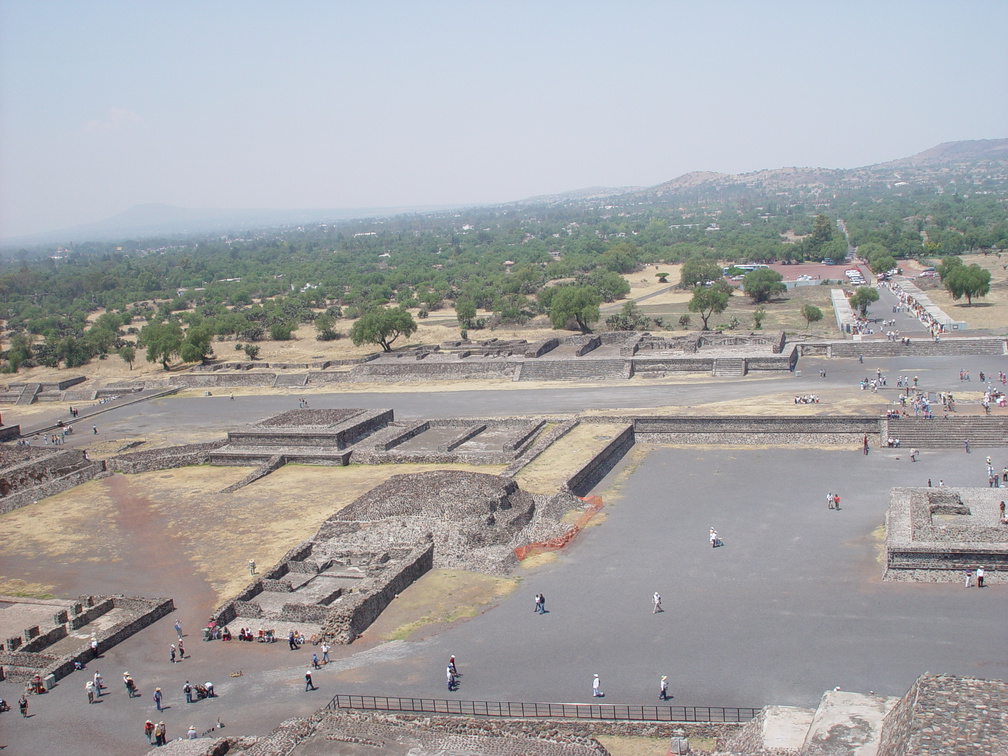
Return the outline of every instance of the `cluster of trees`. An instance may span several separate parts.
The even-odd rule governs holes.
[[[701,188],[647,197],[638,195],[535,206],[506,206],[247,233],[240,237],[78,244],[53,255],[51,249],[21,250],[0,264],[0,312],[9,345],[2,368],[13,371],[26,364],[75,366],[116,353],[135,359],[132,336],[154,362],[207,360],[213,341],[228,340],[254,357],[262,340],[287,340],[300,325],[312,323],[321,342],[341,338],[340,318],[370,317],[348,335],[385,348],[414,332],[399,312],[422,319],[441,307],[454,307],[461,331],[527,320],[546,313],[555,327],[589,330],[599,321],[599,305],[624,298],[629,289],[622,275],[648,262],[684,263],[680,285],[692,291],[689,309],[704,321],[726,308],[731,292],[718,267],[718,261],[756,262],[843,259],[849,244],[857,246],[876,274],[890,269],[907,257],[955,255],[971,249],[1008,247],[1008,226],[1000,184],[970,197],[903,190],[881,184],[833,193],[796,191],[791,195],[748,187]],[[970,266],[941,277],[955,298],[983,296],[990,281]],[[754,302],[763,303],[780,294],[783,285],[768,270],[747,274],[742,287]],[[628,311],[613,322],[634,322],[641,316]],[[385,333],[384,323],[396,319],[398,325]],[[835,220],[843,217],[846,239]],[[88,323],[98,309],[106,313]]]

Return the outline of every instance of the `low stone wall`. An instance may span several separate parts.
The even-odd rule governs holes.
[[[223,373],[188,373],[171,376],[168,385],[179,388],[218,388],[241,387],[270,387],[274,385],[277,373],[273,372],[260,372]]]
[[[746,416],[742,417],[718,416],[667,416],[663,417],[637,417],[633,419],[635,433],[639,442],[660,442],[659,436],[670,434],[730,434],[734,436],[764,436],[764,443],[772,441],[786,441],[787,436],[811,435],[822,436],[846,435],[856,436],[859,442],[866,433],[871,439],[881,435],[881,418],[869,416],[839,417],[818,416],[798,417]]]
[[[600,336],[596,335],[577,347],[574,352],[575,357],[581,357],[601,346],[602,341]]]
[[[540,420],[531,424],[528,430],[519,437],[505,443],[503,447],[505,452],[518,450],[525,446],[546,424],[546,420]]]
[[[204,464],[208,463],[211,452],[222,447],[227,442],[223,440],[204,443],[197,443],[126,453],[106,460],[109,471],[130,474],[134,474],[156,470]]]
[[[109,612],[114,606],[113,601],[109,598],[102,599],[95,602],[93,598],[83,597],[82,602],[90,602],[88,608],[83,610],[78,614],[69,618],[68,624],[69,630],[76,630],[92,622],[99,617]]]
[[[96,617],[114,608],[123,608],[135,615],[95,634],[98,655],[102,655],[122,641],[174,611],[174,605],[172,599],[112,596],[108,597],[97,597],[89,596],[80,598],[81,603],[90,607],[85,613],[102,609]],[[94,655],[89,642],[84,642],[80,647],[68,654],[61,656],[45,654],[43,650],[32,652],[25,649],[35,648],[37,644],[26,645],[18,652],[0,652],[0,664],[4,667],[9,679],[22,681],[30,679],[36,674],[44,678],[52,673],[58,681],[73,672],[75,662],[85,664],[93,659]],[[63,630],[62,635],[57,629],[44,634],[55,642],[67,636],[66,626],[60,625]]]
[[[241,480],[221,490],[220,493],[232,493],[270,474],[286,464],[288,460],[285,455],[274,455],[264,464],[260,466],[246,476]]]
[[[434,544],[429,542],[416,548],[404,559],[398,570],[384,570],[366,592],[356,592],[345,597],[326,619],[322,632],[339,644],[349,644],[371,625],[397,594],[401,592],[433,567]]]
[[[430,421],[421,421],[408,426],[405,430],[386,441],[375,445],[375,451],[388,451],[410,439],[428,430],[431,426]]]
[[[564,488],[577,496],[586,496],[590,491],[619,461],[632,447],[634,443],[634,424],[630,423],[621,431],[593,457],[565,481]]]
[[[0,499],[0,515],[44,498],[58,494],[97,477],[106,471],[105,461],[89,462],[87,465],[60,477],[46,481],[36,487],[22,491]]]
[[[378,362],[366,364],[352,371],[351,380],[360,382],[379,381],[399,382],[403,381],[452,380],[477,379],[513,379],[521,363],[501,358],[485,358],[485,361],[466,360],[462,361],[392,363]]]
[[[487,429],[487,424],[481,424],[477,425],[471,425],[467,427],[460,433],[446,443],[438,446],[438,452],[450,452]]]
[[[525,357],[530,358],[538,358],[559,346],[559,339],[554,337],[543,340],[530,345],[525,352]]]
[[[580,422],[579,417],[560,422],[540,436],[531,447],[527,449],[515,460],[499,474],[503,477],[513,478],[519,471],[547,450],[550,446],[576,427]]]

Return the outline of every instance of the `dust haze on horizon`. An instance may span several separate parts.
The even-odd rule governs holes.
[[[0,237],[7,238],[98,221],[140,204],[159,203],[191,208],[370,208],[489,204],[595,186],[652,186],[694,170],[736,173],[787,166],[850,168],[896,159],[950,141],[1008,136],[1008,4],[997,0],[974,2],[627,2],[488,3],[432,2],[155,3],[3,0],[0,4]]]

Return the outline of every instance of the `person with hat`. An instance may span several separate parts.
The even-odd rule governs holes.
[[[668,700],[667,689],[667,685],[668,676],[662,676],[660,683],[660,691],[659,698],[664,701]]]
[[[592,692],[593,697],[604,697],[604,693],[600,689],[600,678],[598,674],[595,673],[592,687],[593,693]]]
[[[198,737],[197,732],[194,725],[191,725],[187,733],[187,739],[195,739]]]

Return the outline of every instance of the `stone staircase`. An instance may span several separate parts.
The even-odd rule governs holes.
[[[947,418],[939,417],[930,420],[922,418],[894,418],[886,421],[884,436],[900,439],[901,448],[963,448],[965,440],[969,440],[972,447],[979,448],[1008,446],[1008,418],[1002,417],[967,416],[961,417],[952,416]]]
[[[712,374],[717,377],[744,377],[747,372],[747,362],[745,358],[715,358]]]
[[[596,380],[615,379],[624,379],[628,377],[627,361],[623,359],[604,359],[577,358],[566,360],[528,360],[522,363],[518,377],[518,381]]]
[[[20,396],[15,403],[17,405],[30,405],[35,401],[36,395],[41,391],[41,384],[36,383],[32,384],[25,384]]]
[[[308,373],[293,374],[283,373],[277,373],[273,383],[273,387],[303,387],[307,385],[308,379]]]

